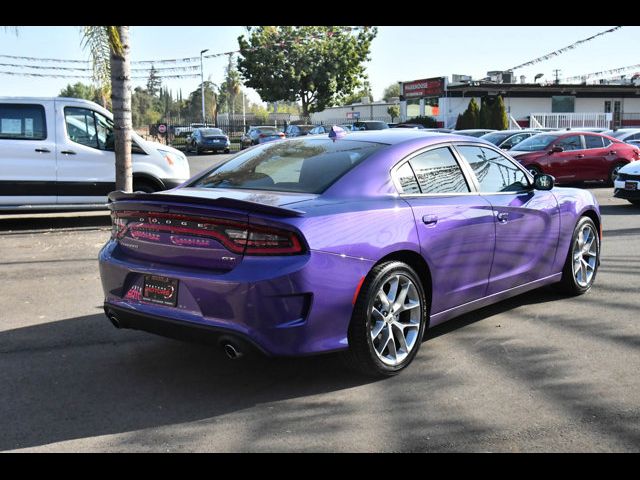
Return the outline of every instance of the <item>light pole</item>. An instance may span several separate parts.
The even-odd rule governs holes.
[[[203,65],[203,54],[209,50],[205,49],[200,52],[201,60],[201,86],[202,108],[202,123],[206,125],[205,114],[205,105],[204,86]]]

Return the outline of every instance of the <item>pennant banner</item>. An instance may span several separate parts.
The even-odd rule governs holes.
[[[570,81],[578,81],[585,80],[589,78],[611,75],[624,72],[625,71],[633,69],[640,69],[640,64],[633,65],[607,70],[569,77],[563,79],[565,82]]]
[[[549,59],[559,55],[567,51],[575,48],[580,45],[584,43],[592,40],[598,37],[615,31],[623,27],[621,26],[617,26],[607,30],[599,33],[585,39],[580,40],[568,46],[564,47],[560,49],[514,67],[508,70],[511,71],[541,62]]]

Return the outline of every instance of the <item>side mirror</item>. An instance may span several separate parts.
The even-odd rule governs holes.
[[[553,176],[546,174],[537,174],[534,178],[534,188],[537,190],[551,190],[554,186],[555,179]]]
[[[560,146],[553,146],[549,152],[550,153],[560,153],[564,151],[564,148]]]

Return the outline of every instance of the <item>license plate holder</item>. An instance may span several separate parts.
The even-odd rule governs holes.
[[[637,190],[637,182],[627,181],[625,183],[625,190]]]
[[[154,275],[145,275],[143,285],[142,300],[151,303],[175,307],[177,304],[179,280],[167,277]]]

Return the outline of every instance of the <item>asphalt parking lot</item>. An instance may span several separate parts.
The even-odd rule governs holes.
[[[640,295],[640,209],[611,196],[612,188],[592,188],[602,207],[604,226],[602,262],[594,288],[587,295],[568,299],[545,287],[451,321],[428,332],[427,338],[413,364],[398,377],[374,382],[344,369],[335,355],[293,359],[231,361],[211,347],[180,342],[130,330],[115,330],[102,313],[102,293],[95,257],[109,235],[109,218],[104,212],[23,218],[0,217],[0,426],[0,451],[174,451],[462,451],[489,452],[640,451]],[[226,155],[192,157],[192,174]]]

